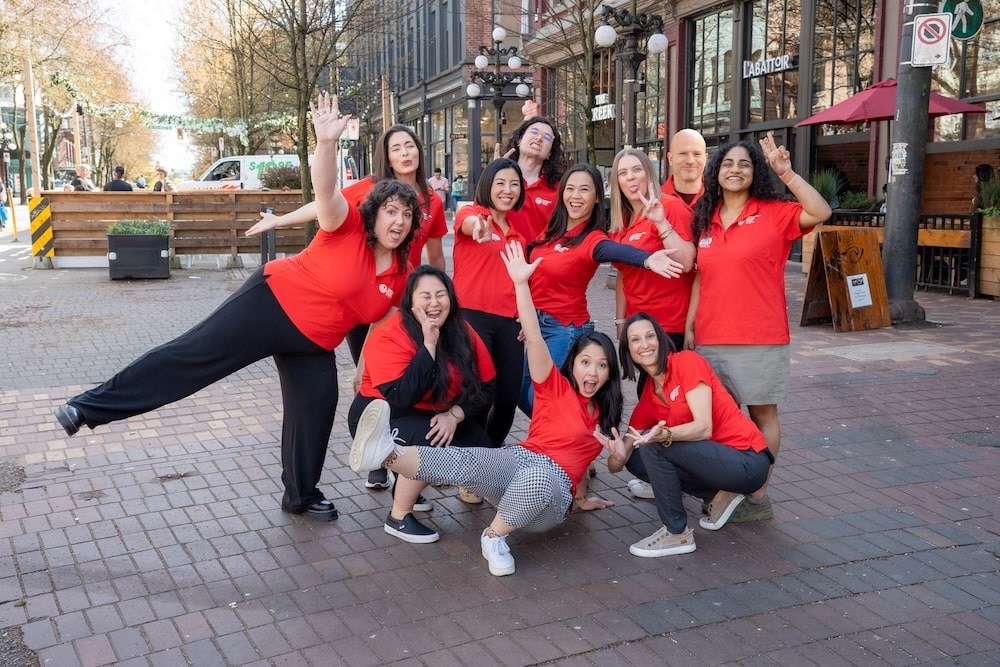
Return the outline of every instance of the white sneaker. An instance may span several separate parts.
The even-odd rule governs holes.
[[[495,576],[505,576],[515,573],[515,563],[507,544],[505,536],[488,537],[488,528],[483,531],[481,538],[481,543],[482,555],[488,562],[490,573]]]
[[[387,402],[377,398],[365,408],[360,418],[349,456],[349,465],[356,473],[366,473],[380,468],[385,460],[395,451],[396,445],[389,428],[390,408]]]
[[[628,489],[634,497],[644,499],[654,499],[655,495],[651,484],[639,479],[632,479],[628,484]]]
[[[657,531],[648,537],[630,546],[629,550],[631,554],[641,557],[657,557],[695,552],[696,548],[693,529],[688,526],[683,534],[671,534],[664,525]]]

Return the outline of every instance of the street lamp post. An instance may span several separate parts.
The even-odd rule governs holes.
[[[492,88],[492,103],[495,109],[495,137],[498,144],[502,142],[502,113],[505,102],[504,90],[507,85],[516,83],[516,94],[522,98],[527,98],[531,92],[530,86],[531,80],[530,75],[521,73],[517,71],[525,64],[520,57],[516,46],[504,47],[502,43],[506,38],[507,34],[503,27],[497,27],[492,31],[493,47],[483,45],[479,47],[480,54],[473,60],[477,69],[472,74],[473,83],[468,84],[466,91],[469,98],[477,99],[483,91],[477,80]]]
[[[665,52],[669,43],[663,32],[663,20],[659,14],[648,14],[637,11],[637,0],[632,0],[630,8],[614,8],[604,5],[602,9],[603,24],[596,29],[595,36],[595,43],[603,49],[618,45],[617,55],[628,71],[628,75],[622,83],[621,89],[625,107],[625,122],[622,145],[626,148],[632,147],[636,139],[637,130],[636,107],[636,100],[640,87],[638,76],[639,67],[647,59],[647,53],[659,54]],[[612,20],[618,25],[618,31],[611,24]]]

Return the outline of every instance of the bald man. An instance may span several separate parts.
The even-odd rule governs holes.
[[[671,173],[661,188],[663,194],[678,196],[690,210],[704,192],[703,173],[707,160],[706,142],[700,133],[692,129],[682,129],[672,137],[667,155]]]

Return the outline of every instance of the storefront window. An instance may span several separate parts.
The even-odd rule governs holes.
[[[797,103],[799,76],[799,56],[801,25],[801,11],[800,0],[756,0],[752,6],[751,33],[747,59],[743,63],[741,75],[747,84],[749,123],[796,118],[798,114]]]
[[[966,101],[981,104],[987,108],[987,113],[945,116],[934,120],[934,141],[992,138],[1000,136],[1000,0],[981,0],[985,18],[980,32],[968,40],[951,40],[951,52],[948,64],[934,69],[932,75],[932,90],[951,97],[962,98],[973,98]]]
[[[812,115],[844,100],[873,83],[876,0],[818,0],[816,4],[812,107],[803,111],[802,116]],[[820,133],[830,133],[836,131],[829,126],[820,126]]]
[[[571,64],[551,69],[548,74],[550,107],[549,113],[559,126],[564,152],[571,163],[580,160],[586,160],[586,125],[587,115],[591,113],[590,87],[581,80],[579,69]]]
[[[702,133],[711,145],[714,136],[730,134],[731,110],[730,90],[733,74],[733,8],[727,8],[719,12],[693,20],[691,40],[693,54],[690,65],[691,69],[688,79],[690,83],[688,95],[690,126]]]

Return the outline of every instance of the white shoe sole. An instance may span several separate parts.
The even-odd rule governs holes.
[[[387,453],[378,460],[379,454],[372,447],[384,434],[388,433],[390,413],[390,408],[386,401],[378,399],[366,406],[360,418],[349,456],[349,464],[352,470],[357,473],[367,473],[379,468],[390,452]]]
[[[639,479],[633,479],[628,484],[628,489],[633,497],[643,499],[654,499],[655,495],[650,484],[646,483]]]
[[[650,558],[690,553],[696,551],[696,544],[692,543],[687,545],[679,545],[675,547],[654,550],[652,549],[644,549],[632,544],[629,549],[631,554],[640,557],[645,557]]]
[[[397,530],[386,524],[384,524],[384,531],[388,534],[410,543],[421,544],[426,544],[436,542],[439,540],[439,533],[436,532],[429,535],[414,535]]]
[[[730,502],[724,511],[715,522],[710,521],[707,517],[699,519],[699,524],[702,529],[715,531],[721,529],[726,523],[741,503],[745,500],[745,496],[741,494],[737,494]]]

